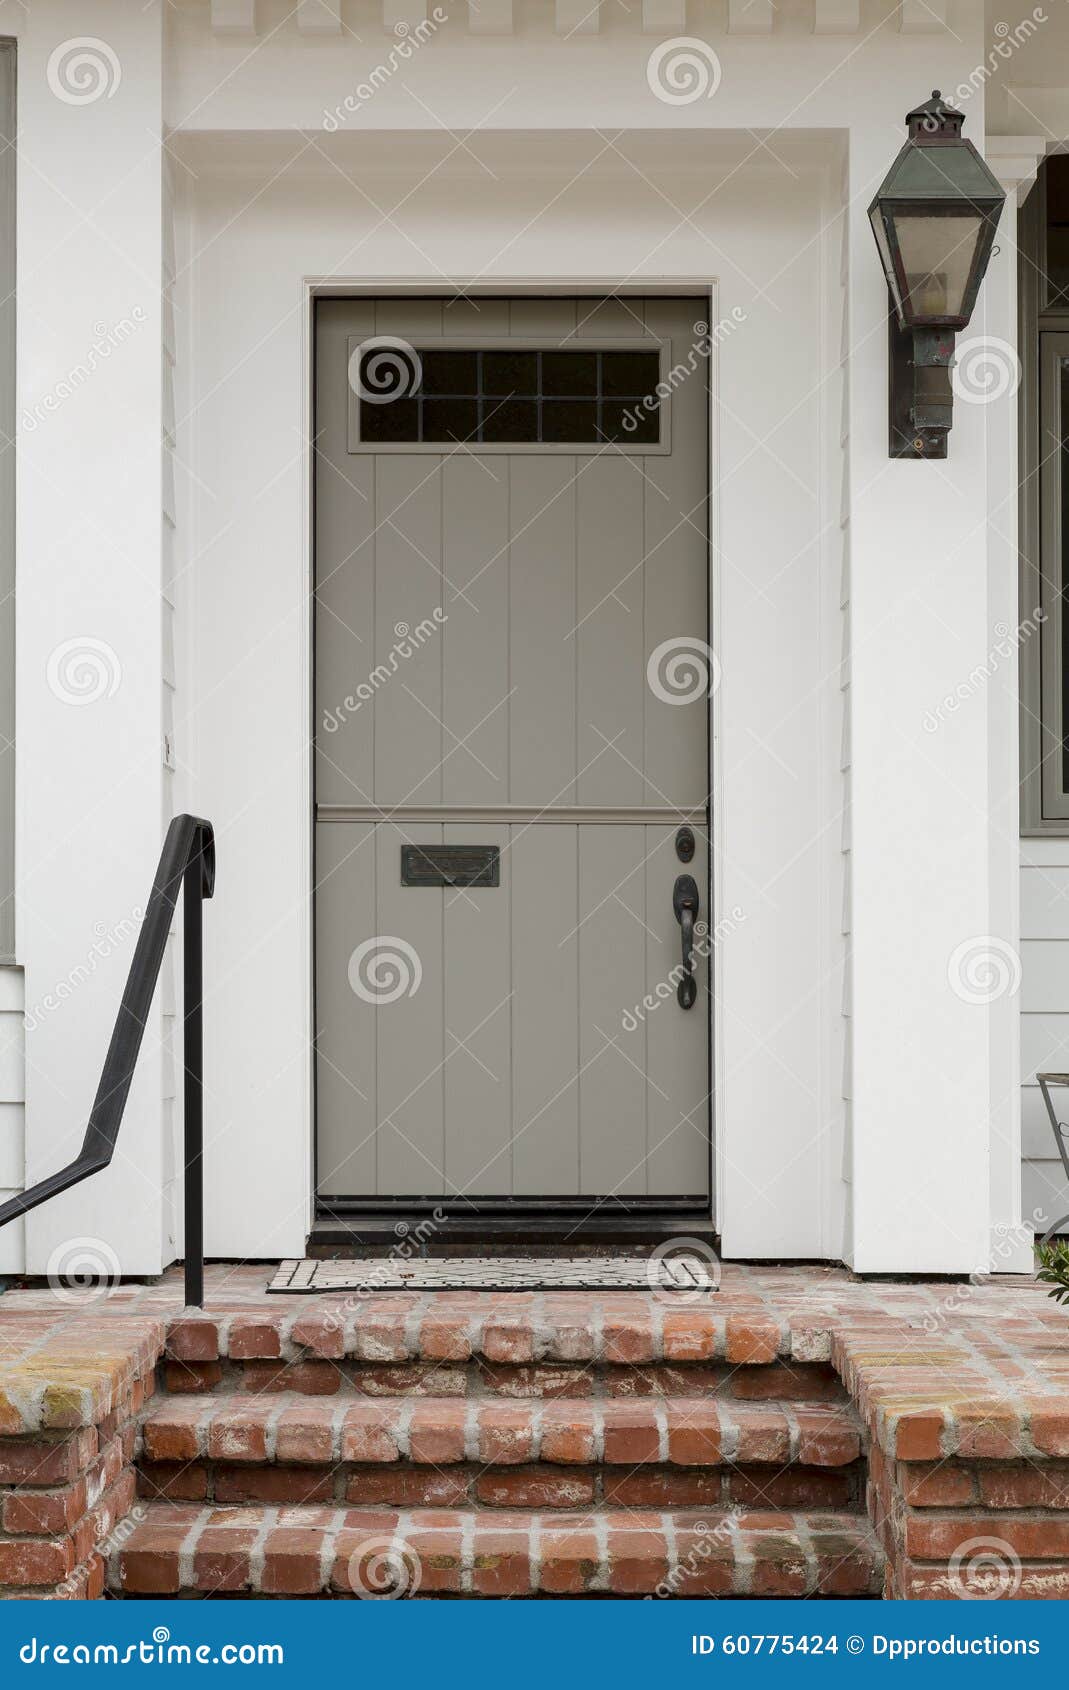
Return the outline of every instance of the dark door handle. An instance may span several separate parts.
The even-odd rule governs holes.
[[[697,884],[692,875],[683,874],[676,879],[673,890],[673,911],[682,931],[682,965],[684,971],[677,988],[677,999],[683,1009],[688,1010],[694,1005],[697,995],[697,987],[694,974],[693,953],[694,932],[699,908],[699,893]]]

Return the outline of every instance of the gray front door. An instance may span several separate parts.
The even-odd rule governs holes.
[[[324,299],[316,312],[316,924],[318,1188],[322,1201],[390,1198],[706,1200],[709,1191],[708,742],[708,404],[706,303],[691,298]],[[693,876],[700,895],[694,1007],[679,1005],[682,936],[672,892],[682,874]],[[693,856],[679,853],[679,828],[693,832]]]

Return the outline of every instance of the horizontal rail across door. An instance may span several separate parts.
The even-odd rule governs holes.
[[[688,823],[704,826],[708,820],[707,807],[679,808],[672,806],[596,807],[566,806],[499,806],[403,805],[393,806],[317,804],[315,817],[319,823],[386,822],[432,823],[527,824],[540,822],[574,826],[595,824],[666,825]]]

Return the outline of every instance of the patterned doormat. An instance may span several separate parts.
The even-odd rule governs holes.
[[[647,1258],[596,1257],[541,1259],[501,1258],[427,1258],[399,1261],[390,1258],[337,1260],[307,1259],[283,1261],[266,1289],[271,1292],[320,1294],[342,1292],[485,1290],[508,1291],[555,1290],[661,1290],[692,1296],[717,1290],[716,1263],[697,1254],[659,1255],[655,1252]]]

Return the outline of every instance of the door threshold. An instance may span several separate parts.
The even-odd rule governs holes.
[[[355,1249],[435,1256],[454,1254],[515,1255],[517,1247],[560,1255],[603,1253],[606,1246],[618,1246],[633,1251],[688,1237],[713,1246],[716,1232],[709,1216],[650,1211],[639,1214],[608,1213],[582,1217],[563,1215],[481,1215],[449,1216],[437,1223],[417,1212],[408,1217],[395,1214],[320,1216],[312,1226],[305,1251],[310,1258],[351,1254]]]

